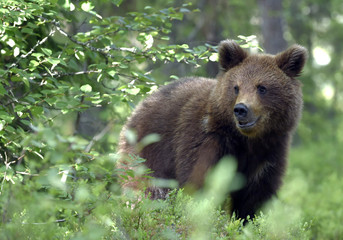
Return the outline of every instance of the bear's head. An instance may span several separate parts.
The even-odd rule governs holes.
[[[307,58],[307,51],[303,46],[295,45],[284,51],[276,55],[260,54],[250,55],[238,45],[235,41],[230,40],[226,40],[221,42],[218,49],[219,55],[219,63],[221,71],[218,77],[218,82],[214,94],[217,116],[228,119],[233,122],[241,134],[250,137],[255,137],[260,136],[266,133],[280,133],[290,131],[294,129],[300,117],[303,103],[302,98],[301,83],[295,77],[299,76],[303,68]]]

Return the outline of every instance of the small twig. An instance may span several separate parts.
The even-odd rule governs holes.
[[[6,170],[5,170],[3,179],[1,183],[0,195],[2,195],[4,184],[5,181],[7,176],[7,170],[12,167],[9,166],[14,163],[16,162],[14,161],[8,162],[8,159],[7,154],[8,153],[4,152],[5,157],[4,161],[6,168]]]
[[[21,164],[23,159],[24,158],[26,154],[26,150],[24,148],[21,153],[21,156],[17,158],[17,166]]]
[[[25,175],[32,176],[39,176],[39,174],[31,174],[27,172],[24,172],[16,171],[17,174]]]
[[[83,71],[75,72],[66,73],[54,72],[52,73],[52,77],[58,78],[60,77],[69,76],[73,76],[87,74],[95,73],[99,73],[103,70],[88,70]],[[42,74],[42,76],[48,75],[46,74]]]
[[[91,46],[87,41],[86,43],[78,41],[79,40],[74,39],[74,37],[70,35],[62,29],[61,28],[56,22],[53,22],[53,23],[58,31],[63,35],[69,39],[71,41],[78,45],[80,45],[90,49],[90,50],[98,52],[104,55],[109,58],[114,58],[114,56],[107,52],[111,49],[109,47],[103,48],[98,48]]]
[[[62,54],[64,51],[67,45],[67,43],[65,43],[64,49],[60,52],[57,58],[60,59],[62,55]],[[52,72],[58,64],[53,64],[50,70],[50,72]]]
[[[59,219],[51,222],[47,222],[35,223],[28,223],[22,222],[23,225],[31,224],[32,225],[42,225],[46,224],[55,223],[65,222],[67,220],[65,219]]]

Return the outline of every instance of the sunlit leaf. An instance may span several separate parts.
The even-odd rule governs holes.
[[[134,88],[132,89],[125,89],[125,93],[126,92],[132,95],[137,95],[140,91],[140,89],[138,88]]]
[[[88,84],[86,84],[80,87],[81,91],[86,92],[91,92],[92,91],[92,87]]]
[[[81,9],[86,12],[87,12],[91,11],[94,7],[95,6],[91,3],[93,2],[87,1],[82,3],[81,4]]]

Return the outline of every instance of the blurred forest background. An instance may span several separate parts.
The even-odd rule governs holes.
[[[343,66],[343,2],[339,0],[204,0],[176,1],[101,0],[95,1],[47,0],[1,0],[0,5],[0,216],[0,239],[242,239],[343,239],[343,233],[343,147],[343,74],[341,70]],[[159,87],[181,77],[193,75],[215,77],[217,73],[216,46],[222,39],[236,39],[251,52],[260,52],[259,46],[267,53],[276,53],[295,43],[305,46],[309,52],[309,58],[302,76],[304,103],[303,117],[297,130],[289,158],[289,168],[278,198],[245,227],[218,207],[218,202],[205,197],[216,195],[210,186],[202,193],[194,197],[172,193],[166,201],[148,201],[138,202],[122,195],[117,181],[117,175],[130,176],[135,173],[115,168],[117,143],[120,129],[137,102]]]

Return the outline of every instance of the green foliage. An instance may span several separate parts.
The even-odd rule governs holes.
[[[76,3],[62,1],[11,1],[1,2],[0,33],[1,54],[0,59],[0,132],[1,186],[0,199],[2,238],[58,238],[88,239],[115,238],[122,218],[117,212],[123,211],[117,179],[118,172],[123,170],[114,168],[117,158],[115,154],[120,125],[126,117],[129,105],[133,106],[140,97],[154,90],[162,81],[156,81],[147,70],[149,64],[173,62],[181,62],[196,65],[201,61],[207,61],[216,48],[208,45],[191,48],[186,44],[167,45],[173,21],[182,19],[184,13],[190,13],[189,4],[184,4],[180,7],[169,7],[160,10],[148,7],[138,12],[129,12],[124,16],[101,17],[92,1],[81,1]],[[104,108],[103,119],[111,119],[95,135],[87,137],[78,132],[77,127],[79,116],[89,108]],[[102,1],[107,6],[120,6],[122,1]],[[79,22],[84,22],[85,29],[80,30]],[[155,140],[151,138],[145,141]]]
[[[281,197],[294,208],[298,209],[306,220],[311,226],[311,238],[326,239],[339,239],[343,235],[340,223],[343,219],[341,204],[342,194],[342,183],[341,179],[343,174],[342,167],[342,163],[338,160],[343,153],[340,149],[333,140],[328,140],[324,143],[307,145],[306,147],[296,148],[291,152],[290,160],[291,158],[290,168],[285,181],[285,185],[281,193]]]

